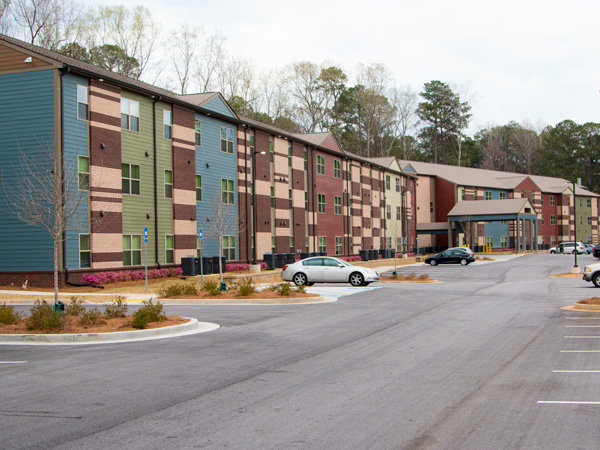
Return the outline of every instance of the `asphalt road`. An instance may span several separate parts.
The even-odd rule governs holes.
[[[425,285],[379,283],[379,289],[340,298],[337,302],[313,305],[169,307],[167,311],[222,325],[217,331],[185,337],[126,344],[38,347],[0,346],[0,449],[223,449],[593,449],[600,443],[600,313],[564,311],[558,308],[600,293],[579,278],[548,278],[548,274],[569,271],[573,261],[567,255],[526,255],[510,261],[468,266],[408,267],[411,272],[423,271],[445,282]],[[581,266],[596,259],[581,256]]]

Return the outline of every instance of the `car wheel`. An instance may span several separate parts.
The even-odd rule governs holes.
[[[300,272],[294,275],[293,278],[294,283],[298,286],[303,285],[307,285],[307,278],[305,274]]]
[[[556,251],[553,250],[549,252],[552,254],[556,254]]]
[[[363,285],[364,281],[364,278],[362,274],[358,272],[355,272],[350,275],[350,279],[349,280],[351,285],[355,286],[359,286]]]
[[[464,259],[461,259],[460,264],[464,266],[468,265],[469,261],[468,263],[468,260]]]
[[[596,287],[600,287],[600,272],[596,273],[592,276],[592,281],[595,286]]]
[[[431,260],[430,263],[431,266],[435,266],[437,265],[437,261],[435,260]]]

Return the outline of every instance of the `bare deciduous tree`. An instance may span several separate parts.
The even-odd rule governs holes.
[[[396,115],[398,123],[400,143],[402,148],[402,156],[404,160],[411,159],[413,147],[409,141],[409,138],[416,129],[419,121],[416,112],[418,97],[418,92],[411,89],[408,85],[401,88],[392,88],[390,95],[390,100],[396,111]]]
[[[225,58],[225,46],[224,48],[225,37],[221,32],[217,31],[208,38],[203,45],[200,54],[198,67],[195,75],[200,92],[208,92],[216,88],[216,77],[220,66],[222,65]]]
[[[189,86],[190,79],[195,69],[194,65],[196,56],[200,45],[200,40],[205,32],[200,28],[184,23],[178,27],[178,29],[172,33],[169,48],[169,55],[177,77],[178,85],[178,89],[181,94],[185,95]]]
[[[12,0],[0,0],[0,34],[8,34],[11,28],[11,8],[10,8]]]
[[[223,200],[230,202],[234,199],[224,197],[231,194],[223,191],[221,195],[217,194],[212,197],[211,202],[211,213],[205,225],[206,233],[207,237],[218,242],[219,250],[219,257],[223,256],[223,238],[227,236],[233,236],[237,239],[240,228],[238,222],[237,209],[232,203],[224,203]],[[219,260],[219,265],[220,281],[223,282],[223,274],[221,265]]]
[[[81,215],[81,208],[88,197],[88,191],[78,189],[79,179],[76,171],[70,175],[65,174],[60,159],[56,160],[51,147],[46,147],[44,151],[33,154],[20,153],[18,166],[13,168],[13,172],[21,182],[9,185],[3,180],[3,186],[8,203],[10,207],[9,213],[30,226],[41,228],[49,233],[53,241],[54,267],[54,291],[55,303],[58,302],[59,251],[64,239],[73,238],[80,232],[88,228],[87,215]],[[77,167],[75,162],[71,162],[73,167]]]
[[[260,96],[257,102],[257,109],[264,112],[273,119],[286,115],[290,107],[290,97],[283,80],[284,76],[283,72],[278,70],[270,70],[261,74],[259,78],[259,88]]]

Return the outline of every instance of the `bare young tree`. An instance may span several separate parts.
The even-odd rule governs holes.
[[[195,76],[200,92],[209,92],[216,88],[216,77],[219,69],[223,63],[226,54],[224,45],[225,41],[225,37],[221,32],[217,31],[206,39],[200,51],[199,62]]]
[[[390,101],[396,110],[396,116],[398,123],[400,143],[402,148],[402,157],[406,160],[411,159],[412,155],[413,147],[408,139],[417,128],[419,120],[416,111],[418,100],[418,92],[412,89],[407,85],[402,88],[393,87],[390,93]]]
[[[11,8],[10,8],[12,0],[0,0],[0,34],[8,34],[12,27],[11,26]]]
[[[23,36],[28,42],[48,49],[55,50],[71,36],[81,18],[82,12],[81,6],[77,4],[72,0],[13,0],[11,8],[13,20],[24,31]]]
[[[68,175],[64,170],[60,158],[56,158],[51,147],[46,147],[43,151],[32,154],[26,154],[21,151],[19,157],[19,164],[12,169],[20,183],[7,184],[3,178],[2,182],[9,207],[9,213],[28,225],[46,230],[53,240],[54,270],[54,290],[55,304],[58,300],[59,250],[64,239],[73,238],[88,226],[87,215],[81,215],[81,208],[88,197],[88,191],[77,189],[80,181],[77,172],[71,171],[72,175]],[[73,167],[77,167],[75,162],[69,162]]]
[[[114,45],[121,49],[129,57],[133,58],[140,64],[135,76],[139,79],[149,67],[160,30],[159,23],[154,21],[148,7],[138,6],[128,9],[124,6],[99,6],[97,11],[92,9],[88,13],[85,20],[85,42],[89,48],[105,45]]]
[[[253,105],[259,95],[255,85],[255,74],[251,61],[233,57],[228,57],[222,67],[220,67],[217,75],[218,89],[224,96],[226,100],[237,106],[239,110],[236,112],[247,115],[249,111],[253,109]]]
[[[227,236],[233,236],[237,237],[240,229],[238,221],[237,210],[233,204],[233,200],[232,193],[223,191],[221,195],[217,194],[212,197],[211,202],[211,210],[205,225],[206,233],[207,237],[218,242],[219,250],[219,258],[223,256],[223,239]],[[223,282],[223,274],[221,264],[219,260],[219,265],[220,281]]]
[[[456,129],[458,153],[457,162],[457,166],[461,166],[462,150],[462,144],[464,135],[464,131],[468,126],[471,115],[469,112],[471,108],[470,104],[476,99],[476,94],[472,87],[471,81],[459,86],[453,86],[452,90],[456,91],[456,97],[453,103],[453,107],[456,120]]]
[[[296,120],[301,126],[305,132],[312,133],[320,130],[327,112],[326,106],[327,100],[326,93],[321,87],[320,80],[321,68],[316,64],[306,61],[301,61],[293,64],[287,67],[286,81],[292,98],[295,104]]]
[[[273,119],[286,115],[290,107],[291,102],[289,93],[285,86],[283,70],[271,70],[260,74],[258,83],[260,95],[257,101],[257,109],[263,112],[268,116]]]
[[[541,145],[540,138],[533,125],[526,121],[524,121],[512,131],[512,137],[514,141],[516,156],[521,162],[524,173],[531,174],[537,153]]]
[[[200,40],[204,34],[204,31],[198,27],[184,23],[178,27],[178,29],[171,34],[171,39],[169,47],[169,53],[171,62],[174,68],[178,83],[178,89],[181,94],[185,95],[189,87],[190,79],[194,72],[195,68],[195,61],[200,45]]]

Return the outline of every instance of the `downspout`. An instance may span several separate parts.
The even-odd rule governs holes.
[[[155,234],[155,259],[158,269],[161,269],[161,265],[159,261],[158,224],[158,199],[157,176],[157,144],[156,121],[156,104],[161,100],[161,96],[159,96],[154,99],[153,104],[153,146],[154,152],[153,156],[154,172],[154,212]]]
[[[314,204],[315,189],[314,182],[314,173],[315,169],[314,164],[314,153],[315,149],[314,146],[311,150],[311,188],[312,192],[311,198],[312,204],[313,226],[313,248],[317,250],[317,239],[316,235],[317,231],[315,211]],[[310,227],[309,230],[310,233]]]
[[[246,216],[245,214],[246,222],[246,245],[247,261],[250,265],[250,249],[249,232],[250,228],[248,219],[249,215],[249,200],[250,196],[248,194],[248,144],[247,129],[247,125],[244,125],[244,136],[245,160],[245,167],[246,205]]]

